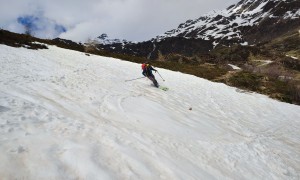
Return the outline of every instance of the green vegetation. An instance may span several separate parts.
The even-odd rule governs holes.
[[[249,90],[263,94],[268,95],[272,98],[277,99],[281,101],[300,105],[300,88],[299,83],[298,83],[294,81],[284,81],[274,78],[270,78],[266,76],[255,74],[250,72],[240,71],[242,72],[238,72],[228,79],[228,84],[242,89]]]
[[[237,87],[244,89],[250,90],[253,91],[257,91],[260,89],[262,78],[263,80],[263,76],[258,75],[253,73],[242,71],[240,72],[238,72],[231,77],[229,79],[229,83],[234,86]]]
[[[214,49],[210,52],[210,55],[214,56],[215,58],[220,60],[221,61],[227,61],[234,62],[243,63],[247,61],[250,55],[256,55],[260,53],[260,51],[257,47],[245,46],[238,45],[234,45],[230,47],[224,46],[219,46]]]
[[[298,29],[295,30],[283,36],[277,38],[272,41],[265,44],[265,48],[270,50],[273,53],[277,54],[293,56],[298,58],[299,60],[300,58],[300,34]]]

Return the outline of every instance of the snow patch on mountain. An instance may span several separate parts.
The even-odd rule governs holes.
[[[110,39],[107,34],[103,33],[105,34],[103,34],[99,36],[95,39],[94,40],[95,43],[98,44],[106,45],[119,44],[124,44],[122,45],[133,43],[135,42],[124,40],[126,39]]]
[[[284,18],[285,19],[290,19],[288,18],[295,19],[299,19],[300,17],[300,9],[295,12],[289,11],[288,11],[285,13]]]

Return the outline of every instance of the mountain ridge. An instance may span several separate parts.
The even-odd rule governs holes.
[[[145,57],[152,59],[158,59],[159,53],[163,54],[176,53],[188,56],[198,54],[209,53],[210,51],[218,46],[231,46],[235,44],[246,45],[254,45],[259,43],[268,41],[300,27],[300,6],[297,0],[287,0],[283,1],[275,0],[260,0],[256,1],[252,0],[242,0],[236,4],[229,6],[228,9],[209,12],[198,18],[193,20],[188,20],[184,23],[182,23],[176,28],[166,32],[148,41],[127,44],[121,43],[99,44],[100,48],[117,53],[135,55]],[[194,44],[193,48],[187,47],[192,44]],[[173,50],[167,47],[173,47]]]

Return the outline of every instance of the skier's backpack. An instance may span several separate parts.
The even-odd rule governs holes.
[[[146,63],[143,63],[141,67],[142,67],[142,70],[145,70],[147,66]]]

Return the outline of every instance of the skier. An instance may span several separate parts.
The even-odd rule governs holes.
[[[143,70],[142,74],[146,77],[148,78],[153,82],[154,86],[158,88],[159,86],[157,80],[156,80],[154,75],[152,74],[152,70],[153,71],[157,72],[157,70],[156,70],[151,66],[149,62],[145,62],[147,63],[143,63],[142,66],[142,70]]]

